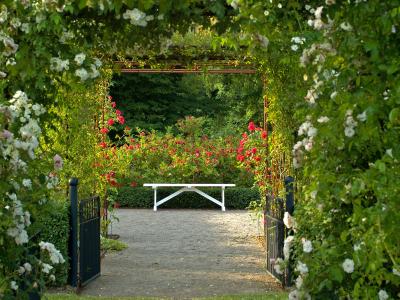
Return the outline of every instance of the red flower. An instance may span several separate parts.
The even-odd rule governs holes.
[[[239,153],[239,154],[243,152],[244,148],[242,146],[237,149],[237,153]]]
[[[121,116],[122,114],[122,112],[121,111],[117,109],[116,111],[115,111],[118,116]]]
[[[102,148],[106,148],[107,146],[108,145],[104,142],[102,142],[98,145]]]
[[[111,102],[112,107],[115,108],[116,106],[116,102]]]
[[[260,161],[261,159],[261,157],[259,156],[257,156],[253,158],[257,161]]]
[[[243,162],[245,158],[244,155],[238,154],[237,156],[237,160]]]
[[[103,128],[99,131],[103,134],[107,134],[109,131],[107,128]]]
[[[130,183],[131,188],[132,187],[136,187],[137,185],[137,183],[133,181]]]
[[[261,135],[262,139],[266,139],[267,137],[267,132],[266,131],[262,131]]]
[[[114,120],[113,119],[109,119],[107,122],[108,125],[110,126],[114,125]]]
[[[108,96],[108,99],[111,101],[112,100],[112,96]]]
[[[246,133],[243,133],[242,136],[244,139],[247,139],[248,137]]]
[[[258,149],[254,148],[250,151],[254,154],[256,154],[257,150]]]
[[[248,126],[248,130],[250,131],[254,131],[256,128],[254,122],[251,121]]]
[[[117,118],[120,124],[124,124],[125,122],[125,120],[123,116],[119,115]]]

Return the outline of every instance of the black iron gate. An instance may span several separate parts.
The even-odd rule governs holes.
[[[275,264],[279,258],[283,259],[284,256],[283,251],[285,237],[288,233],[283,222],[283,219],[285,211],[289,212],[292,216],[294,209],[293,180],[290,176],[285,179],[286,197],[286,201],[280,198],[275,198],[269,195],[267,196],[266,203],[266,209],[264,215],[264,227],[266,251],[266,264],[267,270],[285,286],[291,286],[291,266],[289,260],[289,267],[282,271],[280,275],[274,268]]]
[[[83,286],[100,275],[100,200],[98,196],[78,201],[78,191],[77,193],[78,180],[74,178],[70,180],[71,217],[71,228],[70,251],[71,263],[70,282],[72,286],[77,287]]]

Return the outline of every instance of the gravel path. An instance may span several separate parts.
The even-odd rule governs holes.
[[[173,210],[161,209],[157,212],[141,209],[119,209],[116,214],[121,221],[113,225],[113,234],[120,234],[120,239],[129,245],[123,252],[107,254],[102,263],[102,276],[91,283],[82,291],[83,294],[109,296],[148,296],[169,297],[177,299],[188,299],[205,296],[262,293],[266,291],[279,290],[280,286],[265,272],[263,254],[263,249],[257,241],[258,229],[257,224],[246,211],[231,211],[223,212],[215,210]]]

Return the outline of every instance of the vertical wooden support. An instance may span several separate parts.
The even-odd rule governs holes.
[[[70,282],[71,286],[76,287],[78,286],[78,178],[71,178],[69,182],[70,194],[70,202],[71,229],[69,249],[70,253],[71,263],[70,267],[71,269],[70,278]]]

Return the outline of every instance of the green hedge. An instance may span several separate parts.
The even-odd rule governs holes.
[[[69,207],[68,203],[50,202],[43,207],[43,211],[41,213],[40,219],[33,223],[34,230],[38,232],[37,242],[44,241],[53,243],[63,256],[66,262],[63,264],[55,265],[55,272],[56,280],[54,285],[59,286],[67,285],[69,265],[68,248],[69,230],[70,226],[69,221]]]
[[[119,203],[121,207],[138,208],[152,208],[154,201],[154,193],[152,188],[148,187],[123,187],[118,190],[118,194],[113,193],[112,197]],[[252,188],[238,188],[227,188],[225,191],[225,206],[229,209],[243,209],[247,208],[250,202],[260,198],[259,191]],[[162,205],[163,208],[217,208],[218,206],[195,192],[185,192],[172,199]],[[178,188],[159,188],[157,191],[157,199],[159,200],[169,195],[178,190]],[[211,196],[218,200],[221,200],[221,189],[207,188],[203,190]]]

